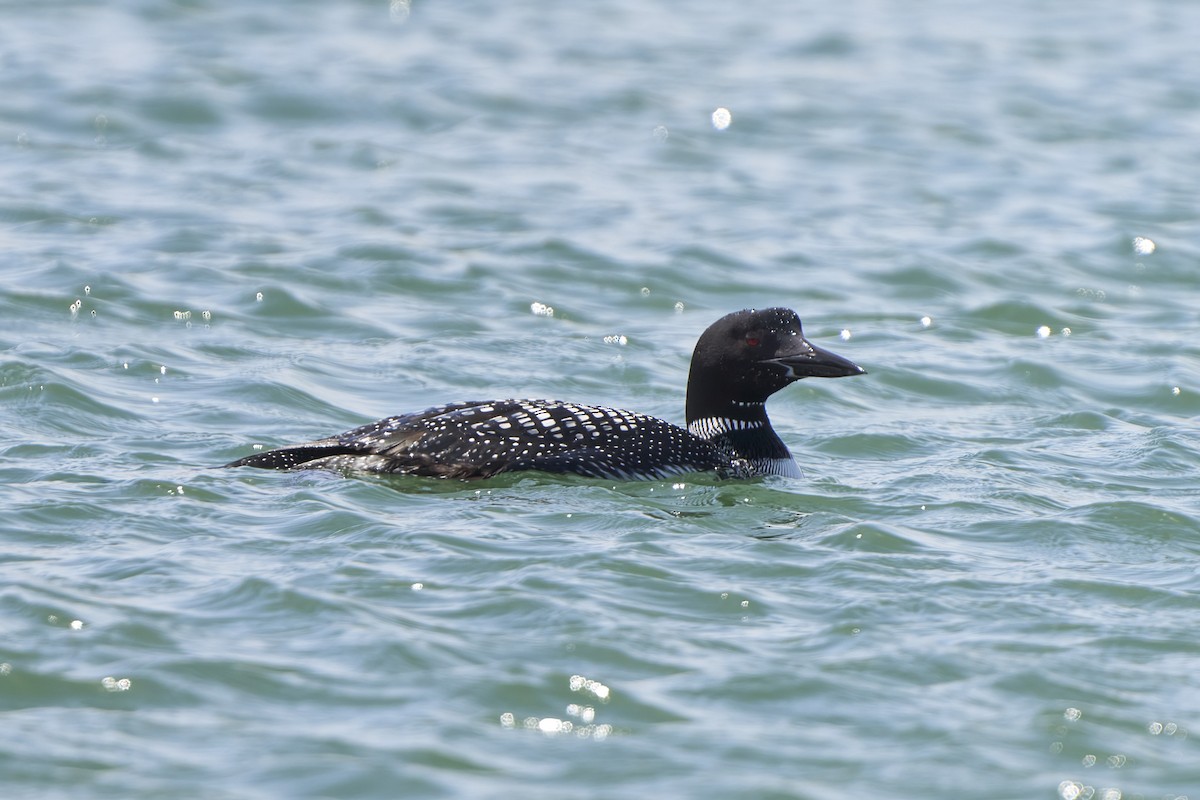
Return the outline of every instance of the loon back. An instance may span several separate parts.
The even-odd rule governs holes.
[[[718,449],[711,443],[663,420],[622,410],[543,400],[502,400],[450,404],[407,415],[387,418],[333,437],[253,455],[228,465],[279,469],[322,468],[454,478],[486,478],[501,472],[528,470],[578,474],[591,477],[656,478],[700,470],[714,470],[726,466]]]
[[[768,474],[799,476],[799,469],[767,418],[764,403],[770,394],[804,376],[835,377],[863,374],[865,370],[835,354],[812,345],[803,336],[799,318],[789,309],[739,311],[721,318],[704,332],[695,347],[687,386],[687,430],[660,419],[623,410],[546,400],[511,400],[456,403],[389,418],[327,438],[247,456],[224,466],[251,466],[269,469],[332,469],[451,478],[486,478],[502,472],[529,470],[612,478],[659,478],[705,470],[736,478]]]

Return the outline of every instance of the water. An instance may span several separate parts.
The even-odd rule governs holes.
[[[0,555],[0,780],[5,798],[511,797],[1072,798],[1200,798],[1200,645],[1196,645],[1200,383],[1197,159],[1200,6],[1189,3],[690,3],[147,3],[9,3],[0,9],[0,493],[5,531]],[[528,395],[616,405],[681,421],[688,355],[699,331],[728,310],[774,303],[797,308],[812,339],[866,366],[862,379],[801,382],[772,399],[772,418],[808,474],[805,480],[616,482],[525,475],[472,484],[211,469],[259,446],[284,445],[447,400]]]

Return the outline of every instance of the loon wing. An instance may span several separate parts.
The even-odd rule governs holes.
[[[678,427],[652,417],[620,410],[552,401],[506,400],[458,403],[385,419],[332,437],[252,455],[226,466],[252,466],[271,469],[343,469],[440,477],[481,478],[507,471],[535,470],[600,477],[658,477],[721,467],[722,461],[712,445]]]

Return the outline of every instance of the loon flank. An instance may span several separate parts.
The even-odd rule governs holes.
[[[714,322],[699,338],[692,357],[686,397],[686,430],[657,418],[617,409],[543,400],[511,400],[456,403],[388,418],[332,437],[251,455],[226,465],[278,469],[331,469],[452,478],[484,478],[505,472],[528,470],[608,478],[649,479],[705,471],[738,478],[766,475],[801,476],[797,463],[772,427],[764,407],[769,395],[804,377],[841,377],[865,374],[861,366],[806,341],[796,312],[782,308],[736,311]]]

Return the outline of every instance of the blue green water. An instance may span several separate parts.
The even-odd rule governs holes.
[[[173,2],[0,4],[0,796],[7,798],[643,798],[1200,798],[1200,583],[1200,338],[1200,4],[1168,0],[1129,3],[649,2]],[[262,447],[312,439],[392,414],[461,399],[548,397],[623,407],[680,422],[690,347],[707,324],[730,310],[768,304],[797,308],[809,337],[868,368],[860,379],[800,382],[771,400],[772,420],[806,472],[805,480],[613,482],[528,474],[476,483],[212,469]]]

